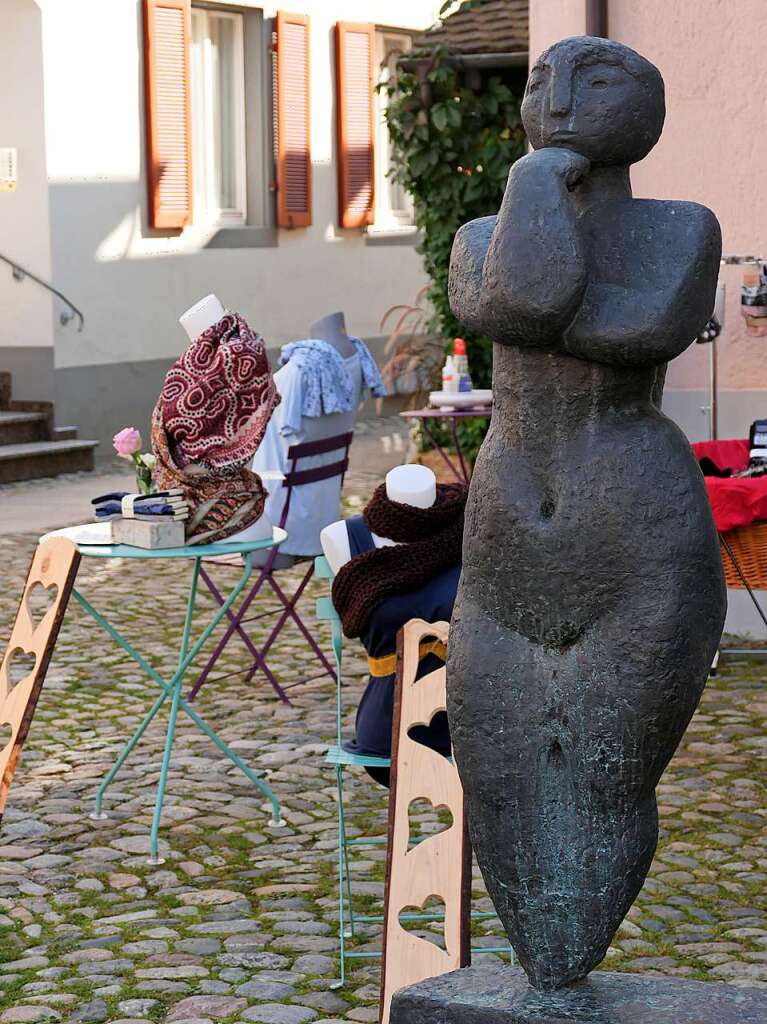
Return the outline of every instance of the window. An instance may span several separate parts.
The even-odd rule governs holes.
[[[388,175],[391,165],[392,146],[384,114],[389,99],[384,91],[376,91],[375,190],[375,222],[373,230],[388,231],[412,226],[414,222],[414,213],[411,199],[405,188]],[[379,82],[387,82],[398,57],[410,49],[412,42],[410,35],[383,30],[376,30],[376,62]]]
[[[192,143],[195,221],[229,225],[240,225],[246,222],[246,153],[243,20],[242,14],[223,11],[216,12],[201,8],[192,8],[191,78],[192,94]]]

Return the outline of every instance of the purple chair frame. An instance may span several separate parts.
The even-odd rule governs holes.
[[[281,701],[290,705],[286,690],[327,673],[335,682],[336,672],[295,609],[314,573],[314,557],[309,558],[307,570],[294,594],[289,597],[275,578],[275,564],[279,551],[278,547],[272,547],[255,583],[236,612],[227,610],[228,626],[186,698],[191,701],[196,696],[233,635],[238,635],[254,659],[245,680],[250,681],[259,668],[265,674]],[[354,434],[350,432],[324,439],[291,446],[288,451],[290,468],[283,481],[287,494],[279,524],[284,529],[288,520],[292,495],[296,487],[340,477],[342,486],[349,463],[349,450]],[[322,665],[323,672],[283,687],[267,664],[266,657],[281,631],[289,619],[293,621]],[[245,624],[262,618],[270,612],[257,614],[248,619],[244,618],[255,598],[267,583],[283,607],[278,618],[261,650],[257,648],[244,628]],[[336,452],[343,453],[341,458],[327,465],[302,470],[297,467],[303,458]],[[200,575],[218,605],[223,605],[224,598],[205,567],[201,566]],[[221,681],[229,676],[217,676],[213,681]]]

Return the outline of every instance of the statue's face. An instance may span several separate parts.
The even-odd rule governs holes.
[[[608,165],[633,163],[646,155],[659,138],[664,112],[662,89],[654,88],[655,82],[643,80],[617,61],[597,59],[586,48],[561,45],[548,51],[534,67],[529,77],[522,105],[522,120],[533,148],[560,146],[579,152],[594,164]]]

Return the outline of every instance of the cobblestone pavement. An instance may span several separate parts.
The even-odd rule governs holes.
[[[180,720],[161,835],[165,864],[150,867],[147,858],[149,829],[164,737],[164,718],[156,720],[106,796],[107,821],[89,819],[97,783],[158,692],[77,607],[70,606],[0,832],[0,1024],[25,1021],[214,1021],[300,1024],[310,1021],[377,1021],[378,971],[375,960],[361,960],[342,991],[331,989],[337,977],[336,819],[334,774],[323,766],[323,751],[335,732],[334,686],[328,678],[298,688],[291,708],[277,702],[263,678],[244,682],[242,650],[232,643],[221,670],[231,677],[202,689],[198,710],[251,765],[262,771],[283,802],[288,828],[271,829],[263,799],[188,720]],[[708,689],[700,709],[659,790],[663,840],[649,879],[611,949],[605,965],[625,971],[650,971],[767,987],[767,661],[726,662]],[[139,563],[83,561],[77,586],[137,644],[159,671],[169,674],[180,631],[188,566],[163,562],[162,578]],[[0,539],[7,583],[0,597],[0,641],[6,639],[35,537],[21,533]],[[353,769],[347,776],[352,832],[382,832],[386,823],[385,793]],[[354,861],[354,890],[364,911],[381,910],[385,852],[374,846]],[[294,633],[285,632],[271,663],[284,684],[304,676],[308,652]],[[353,646],[347,664],[349,728],[365,665]],[[474,925],[474,946],[498,944],[498,921]],[[479,875],[475,874],[475,909],[490,909]],[[379,935],[372,924],[359,937],[364,948],[375,948]],[[234,582],[236,569],[220,566],[221,581]],[[420,815],[424,829],[439,827],[435,815]],[[200,598],[200,622],[213,605]]]

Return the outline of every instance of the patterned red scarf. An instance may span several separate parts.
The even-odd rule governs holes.
[[[273,410],[280,400],[270,372],[264,342],[237,313],[229,313],[199,336],[169,370],[152,416],[152,449],[157,461],[152,475],[156,488],[181,488],[191,511],[185,527],[188,544],[219,542],[255,523],[263,513],[266,493],[260,479],[247,465],[261,443]]]
[[[180,467],[194,462],[213,468],[243,464],[252,458],[262,440],[272,413],[280,400],[270,370],[263,339],[253,331],[238,313],[227,313],[221,320],[202,333],[186,350],[167,373],[160,397],[162,419],[175,460]]]
[[[255,523],[263,514],[266,493],[259,476],[245,466],[235,466],[212,470],[200,464],[192,464],[182,468],[177,465],[171,452],[162,418],[161,401],[157,402],[152,419],[152,448],[157,460],[152,472],[154,485],[159,489],[180,488],[190,509],[190,517],[185,522],[186,543],[193,544],[220,542]]]

